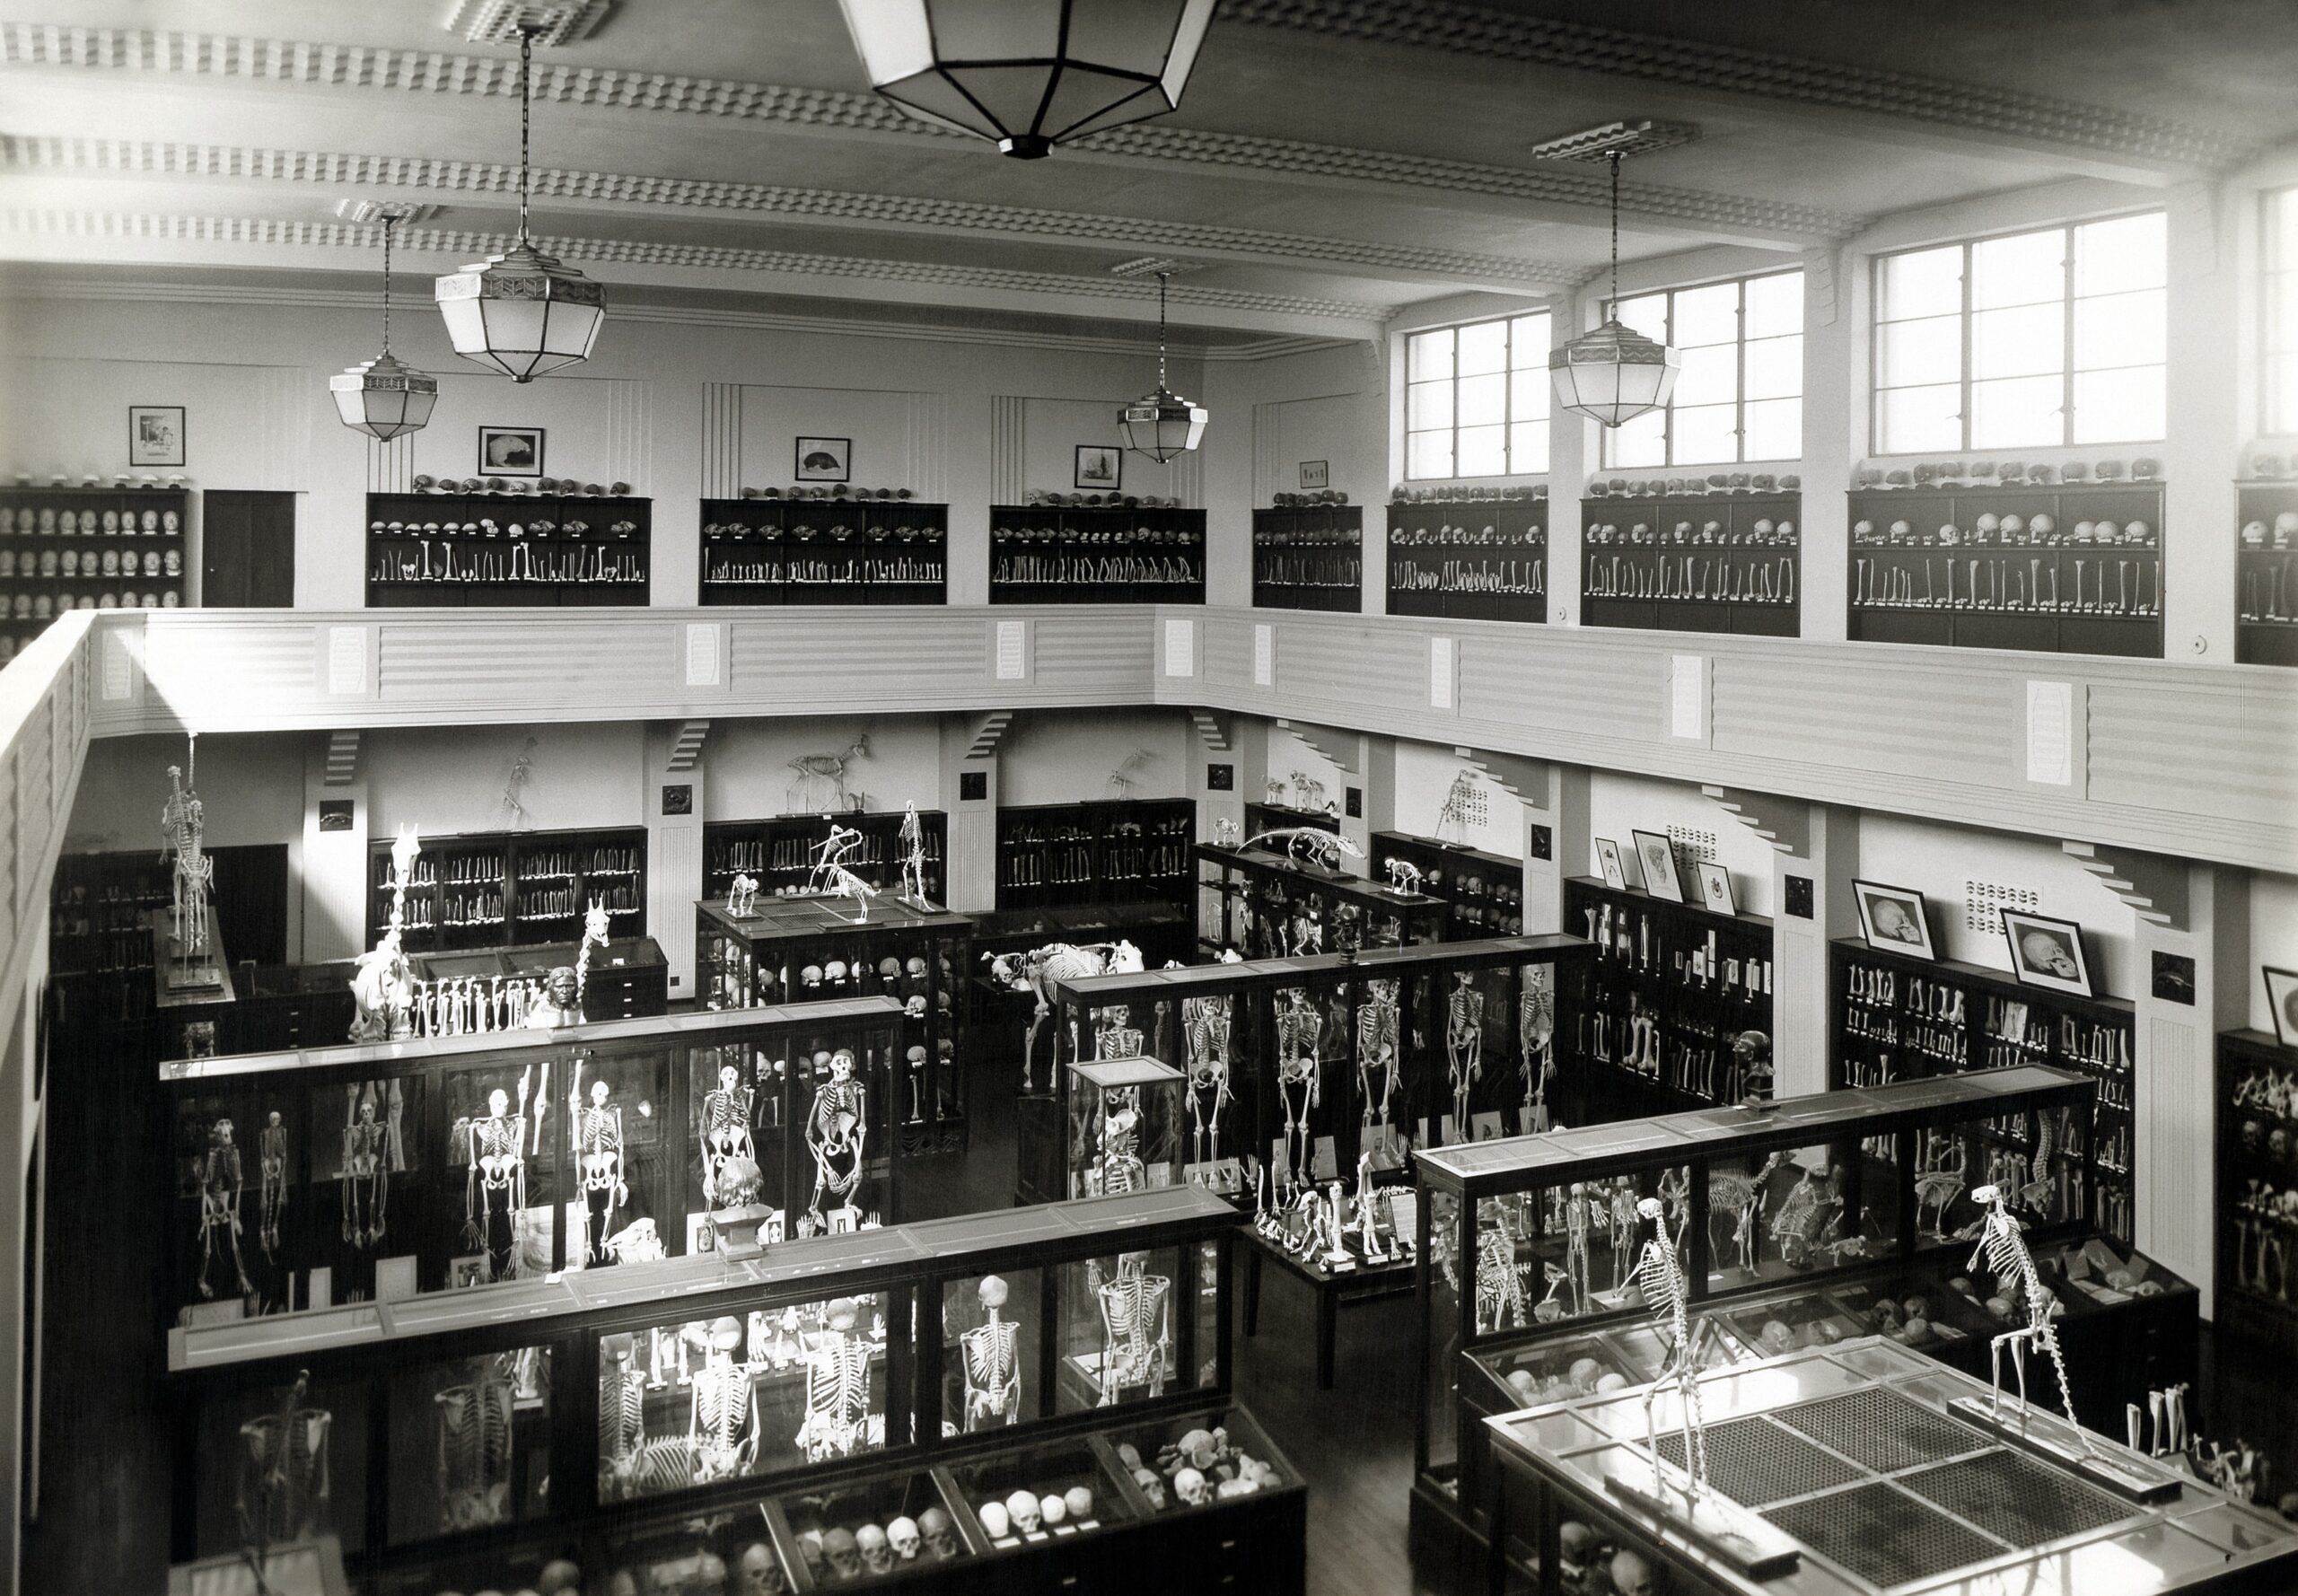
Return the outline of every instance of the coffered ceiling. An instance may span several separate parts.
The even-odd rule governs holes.
[[[2083,174],[2151,189],[2231,169],[2298,134],[2298,12],[2283,0],[1768,0],[1760,7],[1669,0],[1494,0],[1476,6],[1378,0],[1224,0],[1179,112],[1024,162],[911,119],[871,92],[834,0],[572,0],[554,6],[568,37],[538,54],[535,226],[556,250],[630,302],[774,305],[794,314],[918,317],[1134,333],[1156,312],[1154,281],[1110,272],[1146,254],[1173,259],[1176,338],[1219,350],[1369,335],[1415,302],[1475,290],[1539,294],[1574,285],[1601,267],[1609,239],[1601,166],[1533,159],[1541,141],[1616,118],[1693,121],[1697,138],[1629,164],[1620,245],[1630,259],[1727,241],[1794,255],[1850,236],[1877,215]],[[52,276],[364,289],[381,238],[356,202],[387,200],[435,207],[400,234],[409,270],[434,273],[500,247],[515,220],[516,50],[485,35],[518,7],[507,0],[0,0],[0,256]]]

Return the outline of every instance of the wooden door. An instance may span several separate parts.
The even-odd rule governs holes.
[[[202,606],[210,608],[287,608],[293,605],[294,589],[295,495],[285,492],[211,490],[204,493],[202,509]]]

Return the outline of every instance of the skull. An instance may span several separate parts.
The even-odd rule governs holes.
[[[876,1524],[864,1524],[855,1533],[855,1539],[864,1569],[873,1574],[890,1572],[894,1562],[894,1555],[886,1532]]]
[[[637,1596],[637,1586],[635,1575],[627,1568],[618,1568],[611,1574],[609,1588],[609,1596]]]
[[[2280,1128],[2276,1128],[2268,1135],[2267,1143],[2270,1153],[2277,1160],[2287,1159],[2291,1145],[2288,1132]]]
[[[1005,1501],[1006,1513],[1014,1528],[1025,1535],[1038,1533],[1041,1520],[1041,1513],[1039,1499],[1026,1490],[1015,1490]]]
[[[954,1556],[957,1550],[953,1524],[946,1513],[936,1506],[925,1510],[919,1517],[917,1527],[926,1548],[936,1559],[946,1559]]]
[[[1193,1506],[1202,1505],[1213,1499],[1214,1488],[1205,1475],[1193,1467],[1183,1467],[1175,1476],[1173,1483],[1175,1492],[1185,1504]]]
[[[1558,1527],[1560,1561],[1567,1567],[1580,1567],[1598,1548],[1596,1534],[1587,1524],[1575,1521],[1566,1521]]]
[[[1139,1452],[1130,1443],[1119,1443],[1117,1451],[1120,1462],[1129,1470],[1138,1470],[1143,1465]]]
[[[1162,1511],[1169,1504],[1162,1478],[1152,1469],[1143,1467],[1133,1470],[1133,1478],[1153,1509]]]
[[[801,970],[801,981],[807,989],[818,989],[822,983],[824,972],[820,966],[808,965]]]
[[[1568,1369],[1567,1377],[1574,1390],[1583,1394],[1593,1390],[1594,1384],[1602,1372],[1601,1364],[1594,1358],[1583,1357],[1574,1361]]]
[[[2255,1153],[2259,1147],[2264,1134],[2264,1127],[2261,1122],[2256,1119],[2248,1119],[2243,1122],[2241,1130],[2241,1144],[2245,1152]]]
[[[1610,1583],[1619,1596],[1657,1596],[1654,1573],[1650,1564],[1637,1553],[1624,1548],[1615,1553],[1609,1565]]]
[[[2057,938],[2041,931],[2030,931],[2021,937],[2019,944],[2022,955],[2030,969],[2044,971],[2058,978],[2071,980],[2077,978],[2077,969],[2074,960],[2065,944]]]
[[[823,1547],[824,1539],[820,1530],[808,1530],[799,1534],[799,1548],[810,1572],[819,1577],[826,1561]]]
[[[539,1574],[536,1588],[539,1596],[560,1596],[561,1592],[581,1591],[582,1574],[578,1565],[565,1559],[557,1559],[546,1564]]]
[[[1092,1493],[1086,1486],[1074,1486],[1065,1494],[1064,1500],[1068,1518],[1083,1521],[1092,1515],[1093,1505]]]
[[[822,969],[822,979],[825,984],[843,984],[848,978],[848,968],[843,960],[832,960],[826,962]]]
[[[1049,1494],[1040,1499],[1039,1505],[1043,1522],[1049,1529],[1066,1521],[1068,1515],[1066,1500],[1063,1495]]]
[[[903,968],[907,975],[913,978],[922,978],[926,972],[926,961],[921,955],[912,955],[907,960]]]
[[[893,1520],[886,1528],[887,1539],[893,1553],[901,1562],[917,1561],[921,1550],[922,1539],[919,1523],[906,1516],[899,1516]]]
[[[698,1554],[693,1583],[689,1588],[697,1596],[727,1596],[728,1570],[724,1559],[706,1550]]]
[[[843,1581],[858,1576],[863,1565],[856,1535],[841,1527],[829,1530],[823,1537],[823,1552],[834,1576]]]
[[[978,1509],[977,1515],[984,1530],[993,1540],[1003,1539],[1010,1533],[1012,1527],[1007,1509],[1003,1504],[994,1501],[982,1503]]]
[[[787,1587],[783,1569],[770,1548],[764,1542],[754,1542],[741,1554],[738,1565],[743,1596],[783,1596]]]
[[[877,969],[881,978],[890,981],[899,978],[902,968],[899,960],[892,955],[888,955],[880,960]]]
[[[1217,1444],[1212,1434],[1203,1429],[1196,1429],[1185,1434],[1179,1444],[1179,1454],[1184,1462],[1200,1470],[1211,1468],[1217,1454]]]
[[[926,1016],[927,1008],[925,997],[921,994],[912,995],[907,999],[904,1006],[907,1017],[913,1020],[922,1020]]]

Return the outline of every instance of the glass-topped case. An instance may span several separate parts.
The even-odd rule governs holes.
[[[1066,1195],[1072,1197],[1118,1194],[1141,1188],[1171,1186],[1180,1179],[1182,1141],[1180,1131],[1180,1071],[1145,1056],[1120,1054],[1069,1065],[1065,1076]]]
[[[892,1217],[891,1064],[904,1032],[901,1004],[881,996],[795,1007],[671,1016],[181,1061],[159,1067],[176,1176],[169,1230],[171,1310],[192,1324],[541,1277],[710,1250],[719,1239],[857,1228]]]
[[[1206,958],[1232,951],[1250,960],[1423,944],[1443,941],[1450,923],[1450,906],[1441,899],[1380,885],[1309,856],[1332,846],[1317,840],[1329,834],[1311,827],[1296,840],[1268,837],[1254,846],[1232,847],[1200,843],[1192,850],[1197,864],[1198,941]]]
[[[965,1144],[965,1089],[962,1073],[965,981],[970,970],[973,923],[969,917],[886,892],[867,898],[865,912],[844,897],[757,895],[743,903],[721,899],[697,903],[697,986],[702,1004],[713,1010],[805,1004],[859,996],[888,996],[902,1006],[908,1026],[893,1080],[899,1091],[889,1105],[900,1152],[958,1149]]]

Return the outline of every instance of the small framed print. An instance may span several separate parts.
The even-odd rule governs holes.
[[[693,789],[691,784],[664,784],[661,789],[661,813],[666,817],[692,815]]]
[[[1736,913],[1729,872],[1722,864],[1710,861],[1696,862],[1695,870],[1702,906],[1712,912],[1725,916],[1732,916]]]
[[[545,429],[532,427],[482,426],[478,430],[478,470],[481,475],[526,478],[540,478],[544,469]]]
[[[1329,483],[1329,460],[1318,460],[1299,462],[1299,487],[1303,490],[1317,490],[1328,488]]]
[[[798,436],[794,442],[794,479],[800,482],[850,482],[852,442],[850,438]]]
[[[1208,791],[1229,792],[1234,790],[1234,764],[1230,762],[1209,762],[1206,767],[1206,786]]]
[[[2005,908],[1999,911],[2012,957],[2013,971],[2022,984],[2083,997],[2094,995],[2091,973],[2083,952],[2079,923],[2049,918]]]
[[[1645,890],[1652,896],[1666,901],[1683,903],[1686,899],[1683,885],[1677,870],[1671,841],[1667,836],[1637,830],[1631,833],[1643,873]]]
[[[1614,839],[1596,838],[1596,845],[1601,872],[1607,887],[1615,891],[1626,890],[1624,864],[1619,846]]]
[[[1118,447],[1103,445],[1077,445],[1074,451],[1073,487],[1079,489],[1114,491],[1121,487],[1122,452]]]
[[[2151,951],[2152,995],[2158,1000],[2194,1006],[2197,995],[2196,964],[2193,957],[2156,949]]]
[[[2262,967],[2265,984],[2277,1041],[2285,1048],[2298,1047],[2298,972],[2269,967]]]
[[[321,800],[319,805],[317,825],[320,832],[348,832],[354,828],[355,806],[352,800]]]
[[[129,410],[129,440],[128,462],[133,467],[180,467],[186,463],[186,410],[182,406],[130,406]]]
[[[1863,934],[1870,948],[1933,960],[1937,957],[1922,895],[1917,891],[1855,880],[1853,888],[1860,916]]]

